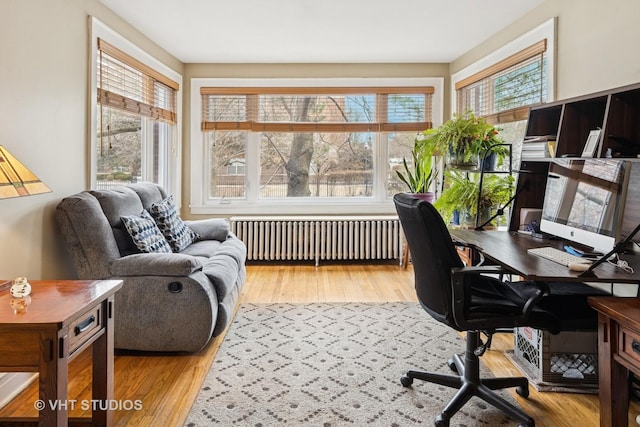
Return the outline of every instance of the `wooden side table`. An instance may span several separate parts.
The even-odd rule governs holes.
[[[630,371],[640,376],[640,298],[606,297],[589,297],[589,303],[598,313],[598,354],[599,376],[600,427],[615,427],[628,425],[629,388],[628,375]]]
[[[32,426],[36,421],[41,426],[68,426],[68,362],[89,346],[93,346],[93,378],[92,399],[104,402],[112,401],[114,396],[113,376],[114,372],[113,351],[113,301],[115,292],[121,288],[122,280],[72,281],[30,281],[32,288],[31,301],[23,312],[14,312],[15,301],[9,293],[10,283],[0,280],[0,366],[0,372],[39,372],[39,401],[33,405],[42,405],[37,419],[19,421]],[[91,425],[111,426],[113,417],[108,404],[102,404],[93,411]],[[16,420],[0,419],[0,423],[8,422],[16,426]]]

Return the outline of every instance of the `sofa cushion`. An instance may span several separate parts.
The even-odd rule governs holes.
[[[205,259],[205,260],[209,259],[212,255],[216,253],[220,246],[221,246],[222,242],[215,240],[202,240],[195,242],[179,253],[189,255],[199,258]]]
[[[211,240],[224,241],[229,237],[230,227],[229,221],[227,219],[219,218],[209,218],[211,219],[189,220],[185,220],[185,224],[200,236],[200,240]]]
[[[137,248],[142,252],[149,253],[172,253],[171,248],[151,216],[145,209],[138,215],[121,216],[122,221]]]
[[[171,195],[160,202],[152,204],[149,210],[158,227],[171,247],[174,252],[180,252],[197,240],[200,237],[184,223],[177,213],[177,209]]]
[[[149,210],[151,205],[161,201],[167,197],[165,190],[157,184],[150,182],[142,182],[138,183],[130,184],[127,187],[135,192],[138,196],[145,210]]]
[[[137,194],[129,188],[122,186],[116,188],[101,190],[93,190],[89,192],[98,200],[104,214],[112,228],[117,245],[121,255],[126,255],[138,252],[121,219],[122,216],[136,215],[142,211],[143,206]]]
[[[101,206],[103,212],[112,227],[122,225],[121,220],[121,216],[133,215],[137,215],[143,210],[143,206],[137,194],[132,190],[124,186],[120,186],[112,189],[100,190],[91,190],[90,193],[97,199]]]
[[[208,260],[203,266],[203,271],[211,282],[215,290],[219,300],[224,299],[232,290],[237,285],[239,266],[233,258],[226,256],[221,256],[215,255]]]
[[[237,284],[238,278],[246,259],[246,247],[238,238],[230,238],[225,241],[220,243],[220,246],[216,249],[215,254],[203,263],[203,271],[207,276],[213,285],[220,301],[225,298]],[[197,242],[194,246],[208,242]]]

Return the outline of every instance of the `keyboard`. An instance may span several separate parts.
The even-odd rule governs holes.
[[[538,256],[562,265],[567,266],[574,263],[579,263],[590,264],[591,261],[581,257],[570,254],[562,250],[557,249],[552,247],[542,247],[536,248],[528,249],[528,253],[533,255]]]

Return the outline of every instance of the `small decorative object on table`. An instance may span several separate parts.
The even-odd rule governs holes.
[[[26,277],[18,277],[14,280],[10,289],[10,293],[12,297],[17,298],[22,298],[30,295],[31,291],[31,286],[28,282]]]

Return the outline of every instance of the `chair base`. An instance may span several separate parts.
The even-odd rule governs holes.
[[[455,354],[448,364],[459,375],[447,375],[435,373],[410,370],[401,378],[402,385],[408,387],[413,383],[413,379],[418,379],[457,389],[457,393],[442,411],[435,421],[435,427],[447,427],[452,416],[461,409],[471,397],[476,396],[502,411],[519,422],[521,427],[535,427],[535,421],[518,407],[510,403],[493,391],[505,388],[516,387],[516,392],[525,398],[529,396],[528,381],[525,377],[479,378],[479,358],[474,353],[480,342],[479,331],[467,331],[465,358],[464,363],[459,355]]]

